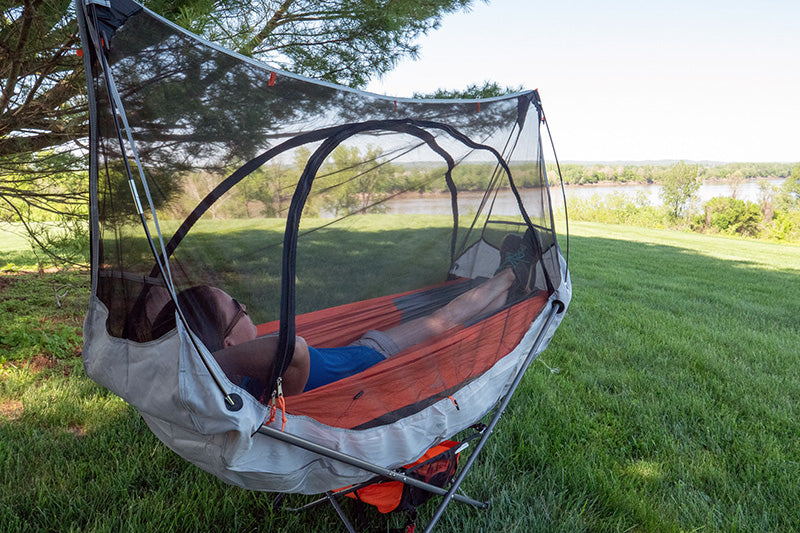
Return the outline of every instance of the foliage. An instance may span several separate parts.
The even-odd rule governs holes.
[[[796,209],[791,211],[778,211],[772,220],[766,225],[764,234],[766,238],[782,241],[791,242],[800,242],[800,210]]]
[[[84,121],[80,118],[86,111],[86,103],[77,97],[84,82],[81,60],[75,53],[79,40],[76,34],[74,20],[69,8],[70,0],[46,0],[38,2],[15,1],[4,3],[0,17],[0,80],[4,88],[0,100],[0,157],[35,154],[41,150],[63,145],[84,136]]]
[[[621,183],[659,183],[663,181],[664,175],[670,172],[672,164],[668,163],[632,163],[562,163],[561,168],[563,179],[566,184],[591,184],[604,182]],[[782,178],[790,176],[792,165],[788,163],[727,163],[723,164],[703,163],[697,163],[701,180],[724,180],[730,182],[761,178]],[[557,170],[554,164],[549,164],[547,170],[551,176],[558,176]]]
[[[255,204],[260,215],[267,217],[281,217],[286,215],[297,180],[310,154],[310,150],[306,147],[301,147],[295,151],[294,164],[291,166],[279,161],[274,161],[261,167],[255,171],[236,187],[232,193],[240,192],[244,197],[244,205],[249,206]]]
[[[711,199],[704,204],[704,213],[696,216],[693,221],[693,229],[700,231],[716,231],[722,233],[753,237],[759,234],[759,226],[762,221],[762,216],[759,206],[754,203],[728,197],[719,197]]]
[[[331,155],[318,172],[314,182],[314,186],[304,209],[304,216],[318,216],[322,209],[337,216],[359,213],[373,213],[382,212],[381,202],[395,186],[393,178],[399,174],[399,169],[383,159],[381,149],[369,145],[362,150],[357,147],[339,146]],[[297,181],[302,174],[311,152],[306,146],[295,149],[292,164],[279,160],[263,165],[234,187],[221,199],[208,207],[208,215],[213,219],[265,217],[286,217]],[[220,177],[206,172],[187,173],[181,177],[179,202],[171,204],[163,218],[184,219],[220,181]]]
[[[588,199],[572,199],[569,204],[569,214],[572,219],[579,220],[612,224],[623,224],[644,227],[665,227],[668,218],[664,208],[650,205],[644,193],[639,193],[632,198],[624,193],[614,193],[605,198],[595,195]]]
[[[701,183],[699,176],[699,169],[697,165],[691,165],[684,162],[680,162],[672,166],[664,175],[661,182],[662,190],[661,188],[660,195],[665,204],[669,209],[672,216],[676,219],[683,217],[690,203],[695,197]]]
[[[63,218],[84,218],[88,212],[88,177],[86,172],[80,170],[80,161],[75,154],[41,151],[28,157],[18,154],[0,159],[0,164],[7,165],[0,169],[0,221],[10,222],[16,220],[59,220]],[[14,170],[4,174],[4,169]]]
[[[714,233],[789,242],[800,242],[800,207],[787,207],[788,201],[785,197],[787,187],[784,183],[773,199],[772,191],[763,191],[762,205],[728,197],[713,198],[700,207],[700,212],[692,216],[688,227],[695,232]],[[676,220],[666,206],[651,206],[642,192],[632,197],[623,193],[615,193],[606,196],[594,195],[588,198],[572,197],[568,202],[570,220],[576,220],[656,228],[687,229],[682,220]],[[780,206],[773,210],[773,204]]]
[[[800,240],[800,164],[796,164],[792,169],[790,176],[776,189],[768,191],[768,197],[762,209],[765,221],[763,235],[767,238],[782,241],[787,241],[791,242]]]
[[[88,255],[89,247],[89,231],[87,222],[83,219],[74,218],[66,220],[56,223],[46,222],[27,224],[28,238],[32,241],[32,249],[38,260],[38,264],[41,269],[44,265],[53,264],[64,267],[88,265],[89,259]]]
[[[414,98],[439,99],[473,99],[497,97],[518,92],[523,90],[523,86],[513,87],[502,87],[497,83],[486,80],[483,85],[473,84],[462,90],[437,89],[434,93],[414,93]]]
[[[765,177],[776,177],[783,178],[789,176],[792,163],[754,163],[738,162],[736,163],[714,164],[702,164],[701,176],[703,179],[716,180],[744,180]]]
[[[39,250],[40,264],[51,263],[72,265],[83,262],[88,239],[85,221],[88,210],[87,172],[77,170],[78,160],[74,154],[45,150],[27,157],[23,155],[15,155],[0,159],[0,164],[9,164],[13,171],[6,174],[0,168],[0,222],[21,222],[34,248]]]
[[[778,191],[776,208],[782,210],[788,211],[800,209],[800,163],[792,169],[791,174],[783,183]]]
[[[335,0],[322,3],[312,0],[257,1],[255,2],[195,2],[192,11],[184,9],[176,21],[191,30],[240,53],[253,56],[292,72],[356,87],[364,86],[372,77],[389,72],[402,57],[417,57],[418,49],[415,39],[438,27],[444,15],[469,8],[473,0],[435,0],[424,2],[412,0],[387,1],[381,0]]]
[[[316,179],[322,190],[325,200],[325,208],[333,212],[334,216],[359,213],[378,212],[382,210],[379,201],[384,195],[391,178],[396,172],[389,162],[381,162],[382,151],[379,147],[369,146],[362,155],[358,147],[338,146],[331,155],[331,161],[322,167]]]
[[[449,13],[470,8],[471,0],[438,0],[422,4],[413,1],[341,0],[320,4],[309,0],[244,2],[239,1],[185,0],[174,2],[152,0],[144,4],[171,20],[215,42],[282,67],[289,71],[352,86],[363,86],[374,76],[388,72],[402,57],[417,56],[415,40],[440,24],[441,19]],[[33,154],[42,149],[66,144],[86,135],[86,103],[82,97],[84,84],[82,61],[75,53],[79,43],[70,0],[48,0],[33,3],[17,0],[3,4],[0,32],[0,78],[4,86],[0,104],[0,157],[16,154]]]
[[[86,205],[87,182],[77,170],[86,168],[84,154],[78,149],[88,133],[83,63],[77,52],[80,46],[71,0],[45,0],[33,2],[14,0],[1,4],[0,23],[0,220],[29,221],[63,219],[72,220],[86,215],[75,205]],[[182,26],[238,52],[265,60],[292,72],[353,86],[363,86],[372,77],[389,71],[401,58],[417,56],[416,39],[438,26],[445,15],[468,8],[473,0],[436,0],[422,3],[410,0],[339,0],[321,3],[310,0],[263,0],[251,3],[238,0],[148,0],[143,4]],[[70,185],[65,187],[65,177],[71,175]]]

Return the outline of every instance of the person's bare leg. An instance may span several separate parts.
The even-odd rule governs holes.
[[[446,305],[427,316],[418,318],[384,331],[397,345],[400,351],[466,322],[473,318],[485,313],[487,314],[500,309],[505,304],[508,291],[515,279],[512,269],[506,269],[480,285],[458,296]]]

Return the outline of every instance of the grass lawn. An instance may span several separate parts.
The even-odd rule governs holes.
[[[800,405],[800,247],[796,246],[601,224],[571,223],[570,264],[574,288],[573,301],[553,342],[531,369],[464,486],[469,495],[493,500],[487,512],[452,504],[436,531],[800,531],[800,426],[795,405]],[[34,261],[23,242],[0,230],[0,267],[13,263],[0,281],[0,531],[209,531],[331,531],[339,527],[334,511],[324,508],[304,516],[271,510],[271,496],[227,486],[179,458],[153,437],[135,410],[86,378],[80,363],[80,324],[88,296],[87,273],[19,273]],[[435,508],[430,503],[421,509],[422,521]]]

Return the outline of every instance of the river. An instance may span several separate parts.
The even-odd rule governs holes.
[[[632,199],[642,192],[651,205],[658,205],[662,204],[659,194],[662,186],[654,184],[625,184],[623,185],[599,185],[567,186],[565,190],[568,204],[575,199],[589,199],[596,195],[601,200],[613,194],[622,194]],[[725,196],[760,203],[761,183],[765,182],[775,187],[783,183],[784,178],[772,178],[770,179],[748,180],[735,185],[721,182],[711,182],[701,184],[698,194],[699,203],[703,203],[714,197]],[[419,214],[450,214],[450,198],[446,195],[418,195],[393,199],[385,203],[388,213]],[[516,203],[510,191],[500,191],[493,211],[497,214],[517,214]],[[482,193],[463,192],[459,194],[459,207],[462,212],[477,209]],[[557,209],[563,205],[560,188],[552,187],[553,207]],[[521,194],[524,202],[527,196],[537,195],[538,190],[521,190]]]

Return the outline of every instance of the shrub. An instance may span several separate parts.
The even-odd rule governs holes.
[[[596,194],[587,199],[574,198],[569,200],[569,215],[576,220],[615,224],[635,225],[645,227],[664,227],[665,215],[664,209],[650,204],[645,194],[640,192],[632,198],[624,193],[613,193],[604,198]]]
[[[800,241],[800,210],[793,210],[791,211],[777,211],[771,221],[766,224],[763,236],[769,239],[781,241],[794,242]]]
[[[759,226],[763,219],[759,206],[755,203],[727,197],[716,197],[705,203],[702,214],[695,217],[692,225],[693,229],[704,231],[710,230],[726,234],[736,234],[744,236],[757,236],[759,232]]]

